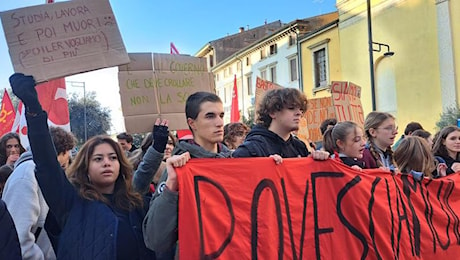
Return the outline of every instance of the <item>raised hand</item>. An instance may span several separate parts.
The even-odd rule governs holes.
[[[162,119],[157,118],[152,131],[153,141],[152,145],[155,150],[161,153],[163,153],[166,147],[166,145],[168,141],[168,133],[169,135],[168,126],[169,121],[166,119],[160,120]]]
[[[36,84],[34,78],[31,76],[26,76],[21,73],[16,73],[9,77],[10,84],[12,88],[13,93],[23,102],[28,112],[37,113],[41,112],[42,108],[39,102],[37,92],[35,88]]]

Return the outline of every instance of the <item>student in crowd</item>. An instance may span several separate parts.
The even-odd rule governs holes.
[[[417,136],[422,138],[426,140],[427,141],[430,148],[430,151],[433,146],[433,138],[430,132],[427,131],[422,129],[419,129],[412,132],[411,136]]]
[[[36,165],[36,177],[43,195],[49,207],[49,211],[55,216],[62,230],[59,241],[57,252],[57,259],[155,259],[155,253],[146,248],[143,239],[141,224],[147,208],[141,196],[132,190],[132,167],[123,153],[119,144],[107,136],[97,136],[92,138],[85,143],[68,169],[69,181],[56,157],[56,153],[48,130],[47,115],[42,109],[38,99],[33,77],[17,73],[10,76],[10,83],[14,93],[25,105],[29,139],[34,161]]]
[[[394,170],[393,152],[391,147],[398,132],[398,128],[395,123],[395,119],[393,115],[383,112],[378,112],[374,111],[367,115],[364,124],[364,129],[367,140],[366,148],[364,151],[362,160],[364,163],[365,168],[377,168],[382,167],[389,170]]]
[[[14,223],[9,213],[5,203],[0,198],[0,259],[17,260],[22,260],[21,254],[21,250],[16,230]]]
[[[229,149],[234,150],[240,145],[243,143],[246,136],[249,133],[250,129],[248,126],[240,122],[233,122],[235,123],[230,123],[224,126],[224,143]]]
[[[337,120],[334,118],[327,118],[329,119],[325,119],[320,125],[320,132],[323,137],[325,133],[328,129],[329,129],[333,127],[337,124]],[[322,141],[317,141],[319,142],[316,142],[315,146],[317,150],[324,150],[323,145],[324,145]]]
[[[19,135],[15,133],[11,132],[4,135],[0,138],[0,166],[7,164],[13,166],[14,164],[18,159],[21,154],[25,152],[25,148],[21,145]]]
[[[170,132],[169,131],[168,138],[168,139],[165,150],[164,151],[163,161],[165,162],[166,160],[172,156],[172,153],[175,147],[177,140],[175,136]]]
[[[399,144],[405,137],[410,135],[415,131],[420,129],[423,130],[423,128],[421,124],[417,122],[410,122],[406,127],[404,131],[404,134],[396,141],[392,147],[393,151],[394,150],[398,147]]]
[[[357,160],[362,158],[365,147],[365,142],[363,134],[363,130],[355,123],[351,121],[346,121],[338,123],[334,126],[326,130],[323,137],[323,143],[325,151],[329,152],[333,157],[337,157],[345,164],[355,169],[360,170],[364,169],[364,165],[363,161]]]
[[[212,93],[204,92],[196,92],[188,97],[186,102],[185,111],[188,125],[193,134],[193,139],[187,140],[180,140],[174,149],[173,156],[166,160],[166,169],[162,176],[160,185],[156,190],[151,202],[149,210],[144,220],[143,230],[145,242],[150,249],[161,252],[168,251],[175,247],[178,237],[178,189],[177,176],[175,168],[184,166],[190,158],[227,158],[231,156],[231,152],[226,146],[222,144],[224,133],[223,129],[224,123],[223,119],[224,111],[222,102],[218,96]]]
[[[117,135],[117,140],[119,144],[120,144],[122,148],[127,154],[128,155],[136,150],[137,148],[133,143],[133,136],[125,132],[124,132]]]
[[[161,120],[158,118],[154,124],[152,132],[145,138],[141,147],[142,151],[137,157],[139,162],[134,174],[133,181],[133,189],[143,194],[147,194],[149,190],[150,184],[154,184],[154,189],[150,189],[152,192],[155,190],[163,172],[166,168],[166,164],[163,160],[165,151],[167,149],[169,137],[168,124],[168,120]],[[143,152],[144,148],[146,152]]]
[[[45,200],[41,191],[35,175],[35,166],[31,151],[25,151],[16,163],[13,173],[6,184],[3,198],[9,209],[15,223],[19,238],[23,259],[56,259],[55,253],[52,246],[56,243],[56,231],[55,222],[52,215],[48,216],[49,208]],[[66,169],[69,163],[70,151],[75,145],[75,140],[72,134],[61,128],[55,127],[51,127],[50,132],[56,152],[58,161],[62,168]]]
[[[6,165],[0,166],[0,198],[2,198],[2,196],[5,184],[6,184],[7,180],[10,176],[13,171],[13,166],[8,164],[4,164]]]
[[[424,178],[433,179],[433,172],[435,172],[437,177],[442,177],[446,175],[446,165],[439,164],[436,166],[431,150],[427,142],[423,138],[416,136],[405,136],[394,153],[394,159],[399,171],[403,174],[410,174],[417,180]]]
[[[257,123],[248,134],[245,140],[233,153],[233,157],[264,157],[275,156],[283,158],[304,157],[309,155],[306,145],[291,133],[298,130],[301,116],[306,112],[307,106],[307,99],[305,95],[298,90],[293,88],[281,88],[268,91],[264,96],[257,111]],[[314,159],[328,159],[329,153],[321,151],[313,151],[312,154]]]
[[[436,136],[434,142],[432,151],[438,160],[446,163],[447,167],[447,175],[460,171],[460,128],[456,126],[445,126]]]

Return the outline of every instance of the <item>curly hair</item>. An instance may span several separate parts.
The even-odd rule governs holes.
[[[74,136],[70,133],[59,127],[50,127],[50,132],[57,154],[65,153],[70,150],[75,146],[75,140]]]
[[[272,121],[270,114],[279,111],[283,110],[285,108],[299,108],[304,114],[307,109],[307,99],[305,95],[298,90],[293,88],[280,88],[268,91],[264,96],[261,102],[257,111],[257,123],[263,126],[268,128]]]
[[[19,145],[20,153],[21,154],[25,152],[25,148],[21,144],[19,135],[16,133],[11,132],[3,135],[0,139],[0,165],[5,165],[8,158],[8,156],[6,153],[6,145],[7,141],[14,138],[18,141]]]
[[[240,136],[246,136],[250,130],[250,128],[246,125],[240,122],[233,122],[235,123],[230,123],[224,126],[224,137],[223,141],[228,148],[232,149],[236,149],[235,144],[234,146],[235,141],[235,137]]]
[[[143,205],[143,201],[141,195],[133,191],[132,184],[133,171],[132,166],[126,157],[119,144],[108,136],[95,136],[86,142],[81,148],[67,172],[68,178],[77,189],[80,196],[89,200],[96,200],[101,201],[107,204],[110,204],[108,200],[90,181],[88,177],[88,170],[91,157],[97,145],[108,144],[114,149],[120,164],[120,170],[119,175],[115,182],[114,193],[113,191],[115,206],[121,209],[130,210],[137,208],[141,208]]]

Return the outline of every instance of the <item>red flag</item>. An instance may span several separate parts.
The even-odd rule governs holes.
[[[234,77],[234,85],[232,95],[231,115],[230,121],[233,122],[239,122],[240,118],[238,100],[238,96],[237,81],[236,74]]]
[[[58,78],[60,79],[51,80],[47,82],[39,84],[36,88],[39,100],[43,109],[48,113],[48,125],[60,127],[70,132],[70,125],[69,114],[65,82],[65,78]],[[16,115],[16,119],[14,123],[12,131],[16,132],[20,135],[21,143],[24,147],[28,147],[29,143],[27,135],[27,125],[25,117],[25,110],[23,105],[20,102],[18,108]]]
[[[170,46],[170,54],[180,54],[179,52],[173,43],[171,41]]]
[[[6,89],[5,88],[1,105],[0,118],[0,136],[2,136],[7,133],[11,132],[13,124],[15,120],[15,116],[14,109],[12,102],[8,93]]]

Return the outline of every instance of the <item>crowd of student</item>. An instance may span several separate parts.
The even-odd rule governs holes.
[[[9,78],[14,93],[25,105],[30,151],[25,152],[16,134],[8,134],[0,139],[0,163],[5,164],[6,174],[0,166],[0,177],[6,180],[0,204],[0,259],[174,259],[178,246],[178,188],[176,168],[184,166],[191,158],[216,158],[271,157],[278,164],[283,163],[283,158],[312,157],[316,160],[325,160],[333,158],[359,171],[371,168],[379,168],[393,174],[409,174],[417,179],[442,177],[460,170],[460,129],[455,126],[446,127],[436,134],[431,145],[431,135],[416,123],[409,124],[397,145],[392,147],[399,131],[394,118],[390,113],[372,112],[366,116],[363,128],[350,121],[336,123],[332,118],[324,121],[320,129],[324,136],[321,148],[308,150],[306,145],[292,133],[298,130],[300,120],[307,107],[307,99],[299,90],[288,88],[272,90],[263,97],[257,112],[257,124],[251,128],[241,123],[232,123],[224,126],[224,111],[222,102],[217,95],[205,92],[197,92],[189,96],[186,102],[185,113],[193,138],[177,140],[168,129],[168,120],[157,120],[139,148],[134,147],[132,137],[125,133],[118,135],[118,143],[107,136],[96,136],[86,142],[69,164],[69,152],[75,144],[72,135],[58,128],[49,129],[46,114],[39,103],[33,77],[15,73]]]

